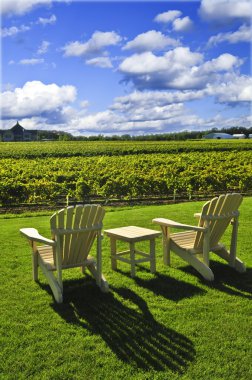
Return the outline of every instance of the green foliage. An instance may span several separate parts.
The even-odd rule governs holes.
[[[252,141],[229,143],[203,142],[179,143],[173,145],[169,143],[144,145],[138,143],[124,144],[89,143],[88,148],[85,142],[79,143],[66,142],[34,144],[34,147],[41,147],[41,151],[31,150],[34,157],[29,156],[27,147],[31,147],[31,143],[13,144],[11,152],[1,151],[6,143],[0,144],[0,174],[0,202],[4,205],[10,203],[26,202],[30,203],[53,201],[62,196],[74,197],[78,200],[86,200],[91,197],[116,198],[133,198],[153,196],[164,196],[183,193],[190,199],[195,192],[203,192],[208,195],[215,192],[238,191],[246,192],[252,190]]]

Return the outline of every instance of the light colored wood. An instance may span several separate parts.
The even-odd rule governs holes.
[[[203,205],[201,213],[193,214],[199,219],[198,226],[192,226],[176,222],[168,219],[160,218],[153,219],[153,222],[160,225],[163,236],[163,249],[164,263],[169,264],[170,249],[194,267],[206,280],[214,280],[214,276],[209,266],[210,250],[226,260],[230,266],[243,273],[246,269],[245,266],[236,256],[238,228],[238,221],[239,213],[238,209],[242,201],[242,195],[233,193],[216,197]],[[230,223],[233,225],[231,239],[230,252],[219,242]],[[187,230],[186,232],[182,232],[170,234],[169,229],[173,227]]]
[[[51,288],[56,301],[63,302],[63,291],[62,270],[77,267],[81,267],[83,271],[86,267],[95,278],[97,285],[104,291],[108,291],[109,287],[102,273],[102,253],[101,238],[102,222],[105,212],[101,206],[97,205],[79,205],[75,207],[71,206],[54,213],[50,220],[51,232],[52,239],[48,239],[40,235],[36,229],[32,228],[20,229],[21,234],[28,239],[32,248],[32,252],[33,276],[34,280],[38,280],[38,265],[46,277]],[[96,260],[88,255],[96,238],[97,241],[96,250]],[[37,246],[37,243],[42,243],[42,246]],[[52,273],[56,270],[56,276]]]
[[[131,270],[131,277],[135,277],[135,253],[134,242],[130,242],[130,254]]]
[[[111,256],[111,266],[113,270],[117,270],[117,260],[115,256],[116,256],[116,240],[115,238],[111,236],[110,239]],[[120,255],[119,253],[118,255]],[[128,251],[127,252],[128,254]]]
[[[131,276],[135,278],[136,265],[145,262],[150,262],[150,269],[153,274],[156,270],[155,251],[155,238],[161,235],[161,232],[153,230],[135,226],[127,226],[113,229],[105,230],[104,233],[110,238],[111,260],[111,266],[113,270],[117,269],[117,260],[127,263],[131,265]],[[140,250],[136,249],[135,244],[141,241],[145,241],[145,240],[150,242],[149,253],[144,252]],[[116,241],[118,240],[123,241],[129,243],[129,250],[118,252],[116,250]],[[136,258],[136,254],[140,255],[142,258]],[[129,254],[129,258],[121,257]]]

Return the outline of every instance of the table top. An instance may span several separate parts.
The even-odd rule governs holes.
[[[125,226],[127,227],[123,227],[106,230],[104,232],[107,236],[112,237],[118,238],[118,239],[126,241],[133,242],[150,239],[152,239],[161,235],[161,232],[154,230],[149,229],[135,226]]]

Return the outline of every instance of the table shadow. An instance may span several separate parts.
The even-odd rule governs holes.
[[[144,279],[139,276],[133,277],[136,284],[151,291],[156,295],[160,295],[167,299],[174,301],[179,301],[185,298],[189,298],[198,295],[202,295],[206,293],[206,291],[200,287],[196,286],[184,281],[176,279],[166,275],[158,273],[154,273],[156,274],[151,274],[152,278],[148,279]],[[130,277],[130,274],[124,272],[119,269],[116,270],[121,274]],[[145,271],[145,268],[141,268],[142,271]]]

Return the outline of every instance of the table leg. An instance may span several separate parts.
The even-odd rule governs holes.
[[[131,242],[130,245],[130,251],[131,267],[131,277],[135,277],[135,246],[133,242]]]
[[[116,239],[112,237],[110,239],[111,255],[111,266],[113,270],[117,270],[117,261],[115,255],[116,257]]]
[[[150,239],[150,269],[151,273],[155,273],[156,271],[156,266],[155,249],[155,237],[154,239]]]

